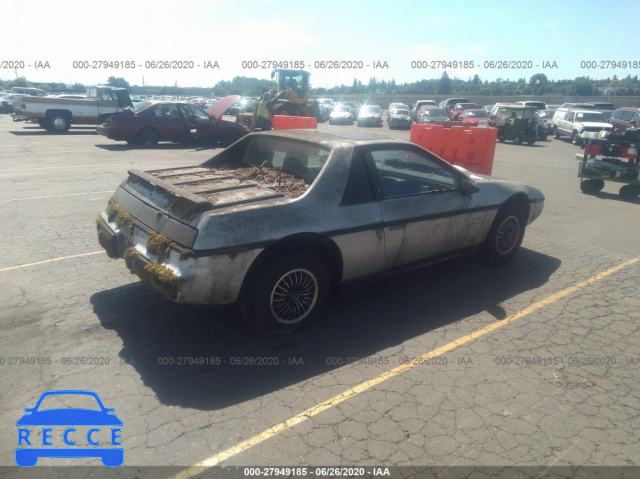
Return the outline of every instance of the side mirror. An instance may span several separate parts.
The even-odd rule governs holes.
[[[479,187],[473,182],[468,178],[462,175],[461,180],[461,196],[470,196],[475,193],[479,192]]]

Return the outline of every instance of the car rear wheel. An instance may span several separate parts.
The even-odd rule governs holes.
[[[53,133],[66,133],[70,129],[70,125],[71,121],[68,115],[60,113],[61,114],[55,113],[56,114],[51,114],[46,117],[47,130]]]
[[[139,132],[136,138],[136,142],[138,146],[145,148],[149,148],[153,147],[157,145],[159,140],[157,132],[149,128],[145,128]]]
[[[521,207],[515,204],[510,204],[504,206],[500,209],[482,246],[481,252],[483,257],[488,263],[495,264],[503,264],[512,258],[518,250],[522,242],[524,236],[526,223],[524,213]]]
[[[255,274],[243,292],[240,303],[244,321],[252,330],[261,335],[279,335],[293,332],[309,325],[327,301],[330,284],[330,278],[327,268],[317,256],[306,252],[292,252],[281,256],[275,257]]]

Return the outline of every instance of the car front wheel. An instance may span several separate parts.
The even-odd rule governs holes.
[[[147,148],[155,147],[157,145],[159,140],[158,135],[155,131],[149,128],[141,130],[138,134],[136,138],[136,142],[140,147]]]
[[[255,274],[253,279],[243,293],[240,303],[244,321],[255,332],[262,335],[278,335],[290,333],[308,326],[325,304],[329,293],[330,279],[327,269],[317,256],[306,252],[292,252],[272,259],[268,264]]]
[[[503,206],[498,213],[484,242],[482,248],[482,255],[487,262],[494,264],[501,264],[506,262],[512,258],[518,250],[523,240],[526,224],[525,215],[521,207],[514,204]]]

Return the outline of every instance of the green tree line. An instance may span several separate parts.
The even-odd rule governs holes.
[[[336,86],[330,88],[312,87],[310,93],[314,96],[348,94],[414,94],[437,95],[485,95],[489,96],[514,95],[615,96],[640,96],[640,82],[637,75],[619,79],[615,76],[603,79],[594,79],[587,77],[579,77],[569,80],[548,80],[545,74],[539,73],[533,75],[528,79],[523,77],[515,80],[499,78],[493,81],[483,80],[477,75],[467,79],[452,77],[445,71],[439,79],[426,79],[408,83],[398,83],[394,80],[388,81],[371,78],[366,83],[356,77],[351,84]],[[249,77],[237,76],[230,80],[220,81],[210,88],[219,96],[235,94],[250,96],[259,96],[263,91],[276,87],[275,83],[270,80]],[[0,90],[7,90],[15,86],[35,87],[51,93],[62,92],[85,92],[85,85],[78,83],[71,85],[63,83],[31,83],[23,76],[14,80],[0,81]],[[161,93],[175,95],[188,94],[188,88],[173,86],[163,86]],[[119,87],[130,88],[129,83],[122,77],[108,77],[106,84]]]

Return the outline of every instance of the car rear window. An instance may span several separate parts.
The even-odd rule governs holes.
[[[284,138],[265,136],[256,136],[251,140],[246,149],[241,162],[244,166],[266,167],[279,169],[302,179],[308,184],[312,184],[320,172],[330,155],[331,149],[316,144]]]

